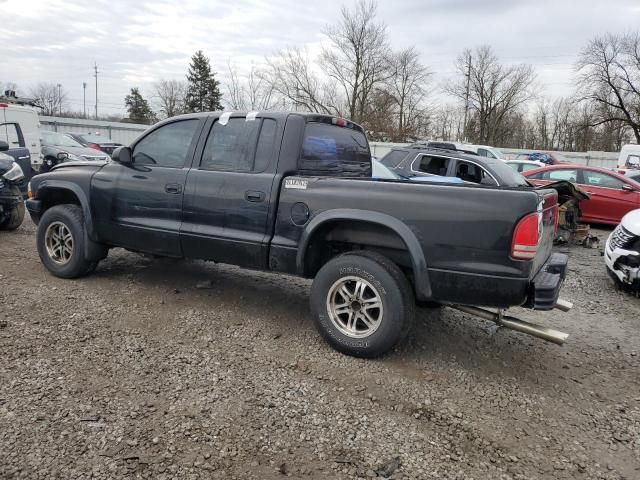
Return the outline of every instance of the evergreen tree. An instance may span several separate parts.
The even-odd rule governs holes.
[[[188,81],[185,108],[186,112],[204,112],[209,111],[222,110],[221,99],[222,95],[219,89],[219,82],[215,79],[215,75],[211,70],[210,62],[200,49],[192,57],[187,76]]]
[[[134,86],[131,91],[125,98],[125,102],[130,120],[136,123],[152,123],[155,119],[155,114],[151,109],[147,100],[143,98],[138,88]]]

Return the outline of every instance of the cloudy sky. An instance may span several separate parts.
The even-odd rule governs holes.
[[[211,60],[213,67],[223,75],[230,59],[241,71],[263,63],[265,55],[290,45],[306,45],[311,54],[318,52],[326,41],[321,32],[324,26],[337,21],[341,5],[352,5],[355,0],[309,2],[298,0],[187,0],[176,1],[69,0],[0,0],[0,14],[3,18],[0,34],[0,82],[16,82],[22,94],[28,94],[29,87],[39,82],[61,83],[67,92],[71,108],[82,111],[83,82],[87,82],[87,106],[92,108],[95,96],[93,70],[94,60],[98,65],[100,113],[124,113],[123,99],[131,86],[139,86],[144,93],[151,94],[153,82],[161,78],[183,78],[192,53],[201,48]],[[379,18],[387,25],[390,43],[397,49],[413,45],[420,51],[423,60],[436,74],[436,83],[440,84],[453,74],[453,60],[464,48],[484,44],[492,45],[503,63],[529,63],[534,65],[544,92],[551,96],[569,94],[572,88],[572,68],[577,54],[592,36],[608,32],[626,32],[640,29],[640,0],[379,0]]]

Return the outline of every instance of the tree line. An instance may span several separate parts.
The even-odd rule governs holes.
[[[266,57],[264,65],[241,75],[230,61],[226,66],[226,77],[222,83],[202,50],[192,56],[185,80],[160,79],[145,96],[134,86],[124,100],[128,115],[123,121],[149,124],[161,119],[184,113],[217,110],[282,110],[309,111],[341,116],[363,125],[373,141],[409,142],[420,139],[440,139],[515,148],[575,151],[599,150],[616,151],[625,143],[640,142],[640,33],[606,34],[593,38],[580,52],[575,64],[575,91],[567,97],[549,98],[540,93],[542,89],[533,66],[526,64],[504,65],[489,45],[464,50],[455,61],[455,74],[439,87],[433,80],[434,72],[423,62],[415,45],[397,52],[391,48],[386,25],[377,19],[377,3],[373,0],[361,0],[351,8],[342,7],[339,22],[322,30],[328,41],[319,55],[312,57],[304,48],[290,47]],[[60,85],[40,83],[30,91],[46,115],[56,115],[65,110],[66,94]]]

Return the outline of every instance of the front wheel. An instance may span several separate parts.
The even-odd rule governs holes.
[[[23,201],[15,205],[12,210],[7,213],[5,218],[0,223],[0,230],[10,231],[18,228],[22,223],[24,219],[25,213],[25,206]]]
[[[311,307],[317,327],[325,339],[337,350],[348,355],[371,358],[384,354],[406,335],[413,321],[415,303],[412,289],[403,272],[392,262],[384,256],[371,252],[362,252],[345,254],[331,260],[322,267],[315,277],[311,291]]]
[[[37,247],[40,258],[45,267],[55,276],[63,278],[75,278],[89,273],[95,269],[97,262],[86,260],[84,255],[86,238],[84,220],[82,210],[78,205],[70,204],[65,204],[52,207],[45,212],[38,225],[37,236]]]

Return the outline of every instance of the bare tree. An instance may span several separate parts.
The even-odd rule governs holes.
[[[455,65],[458,73],[458,79],[445,86],[445,91],[464,102],[468,102],[468,107],[471,114],[475,116],[475,129],[472,133],[475,141],[479,143],[494,144],[506,117],[534,97],[533,86],[535,79],[535,74],[531,65],[515,65],[509,66],[501,65],[490,46],[480,46],[473,51],[467,50],[459,56]]]
[[[229,60],[228,66],[229,72],[229,81],[226,85],[228,96],[227,105],[234,110],[271,110],[276,106],[277,102],[274,90],[274,86],[272,82],[268,81],[269,75],[260,74],[253,64],[247,76],[243,78],[239,77],[236,69]]]
[[[266,59],[267,67],[256,74],[256,77],[262,81],[266,90],[281,97],[282,106],[314,112],[329,114],[339,114],[340,108],[335,97],[331,95],[329,90],[315,72],[305,50],[295,47],[291,47],[280,52],[273,56]]]
[[[413,46],[394,55],[391,65],[391,75],[387,82],[389,91],[395,102],[397,109],[397,129],[396,140],[403,141],[410,136],[415,138],[427,114],[427,107],[425,103],[427,85],[431,75],[426,66],[420,62],[418,53]]]
[[[184,112],[184,106],[186,91],[186,83],[182,81],[171,79],[173,80],[168,80],[162,79],[154,85],[155,95],[159,104],[162,117],[167,118],[175,116]]]
[[[592,39],[581,53],[576,66],[579,76],[578,90],[580,101],[585,102],[591,102],[597,106],[597,111],[593,121],[595,125],[612,122],[621,122],[629,126],[633,131],[636,141],[640,144],[640,33],[636,32],[632,34],[620,35],[609,34]]]
[[[30,93],[38,106],[42,108],[42,114],[48,116],[54,116],[61,112],[62,110],[67,108],[67,94],[60,84],[47,83],[41,82],[31,89]]]
[[[370,96],[381,83],[389,77],[390,60],[385,24],[375,22],[377,3],[373,0],[359,0],[353,11],[343,7],[341,11],[341,20],[339,24],[327,27],[324,32],[330,43],[330,47],[323,50],[321,57],[321,62],[327,74],[337,82],[345,97],[347,108],[345,114],[354,121],[361,122],[365,120],[364,115]]]

